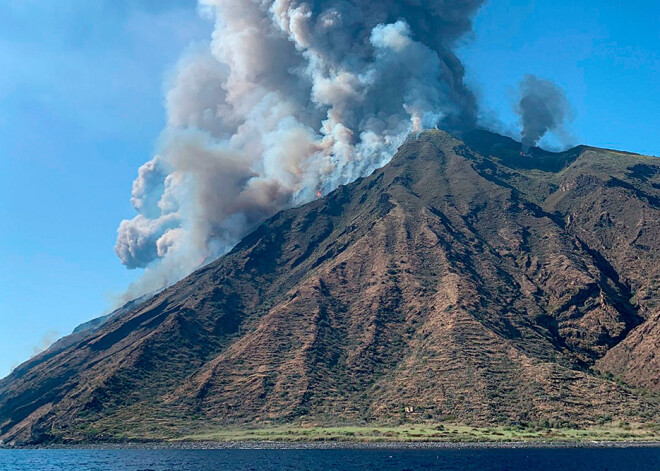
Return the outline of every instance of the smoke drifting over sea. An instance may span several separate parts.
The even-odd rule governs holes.
[[[174,281],[194,270],[201,262],[223,254],[259,222],[288,206],[301,204],[368,173],[388,162],[410,132],[440,125],[455,128],[474,126],[477,108],[475,98],[463,82],[464,68],[452,50],[459,38],[471,30],[471,18],[484,1],[356,0],[203,0],[199,10],[213,18],[215,26],[209,49],[182,57],[166,97],[168,124],[161,137],[158,154],[141,167],[130,198],[139,215],[120,224],[115,251],[127,268],[147,268],[143,277],[125,296],[131,298]]]
[[[520,85],[520,100],[516,108],[521,118],[522,130],[522,145],[525,152],[537,144],[540,139],[549,131],[557,132],[561,135],[565,133],[563,126],[565,122],[572,114],[571,106],[563,91],[551,81],[528,74],[524,78]]]

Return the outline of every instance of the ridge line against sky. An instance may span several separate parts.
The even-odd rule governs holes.
[[[0,376],[35,352],[45,339],[68,333],[76,325],[102,313],[109,301],[140,274],[121,267],[112,250],[118,222],[135,214],[127,198],[138,167],[150,158],[165,122],[163,81],[171,80],[174,65],[184,50],[205,48],[213,26],[199,17],[193,1],[80,1],[42,2],[12,0],[0,6],[0,64],[5,72],[0,78],[0,137],[5,146],[1,162],[3,174],[12,176],[2,188],[0,215],[6,226],[0,233],[0,249],[3,260],[0,281]],[[575,5],[566,1],[513,2],[488,2],[476,16],[473,34],[462,40],[457,52],[466,65],[467,79],[482,104],[485,119],[507,134],[518,136],[518,120],[513,110],[519,82],[527,72],[551,79],[564,89],[577,114],[570,126],[575,143],[660,155],[659,120],[657,112],[659,64],[658,14],[650,1],[621,7],[612,2],[597,5]]]

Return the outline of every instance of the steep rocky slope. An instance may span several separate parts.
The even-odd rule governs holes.
[[[251,233],[230,253],[145,302],[29,361],[0,382],[0,439],[32,442],[88,438],[174,436],[208,426],[300,420],[324,424],[437,420],[450,416],[467,423],[499,423],[545,420],[585,424],[607,417],[645,421],[658,419],[660,410],[650,390],[660,390],[660,375],[654,349],[659,343],[660,291],[660,166],[654,158],[586,147],[555,154],[534,149],[534,157],[520,156],[518,142],[480,130],[457,137],[431,130],[406,143],[389,165],[369,176],[302,207],[281,212]]]

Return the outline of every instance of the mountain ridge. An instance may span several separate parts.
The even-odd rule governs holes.
[[[660,337],[655,321],[660,310],[657,230],[659,226],[660,168],[653,158],[581,146],[556,154],[535,149],[526,157],[506,138],[481,131],[457,138],[442,131],[427,131],[407,141],[388,165],[307,205],[278,213],[243,239],[230,253],[122,315],[113,318],[53,356],[0,381],[0,439],[29,443],[97,438],[176,436],[200,426],[308,421],[319,423],[363,423],[455,419],[478,424],[549,420],[587,425],[606,417],[649,421],[658,418],[658,404],[637,388],[659,391],[652,347]]]

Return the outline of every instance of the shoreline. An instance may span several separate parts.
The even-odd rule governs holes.
[[[425,441],[403,442],[392,441],[374,442],[344,441],[302,441],[298,442],[288,441],[172,441],[150,442],[98,443],[63,444],[15,446],[0,445],[0,450],[155,450],[381,450],[439,450],[518,449],[551,448],[563,449],[572,448],[656,448],[660,447],[660,441],[639,441],[523,441],[459,442]]]

